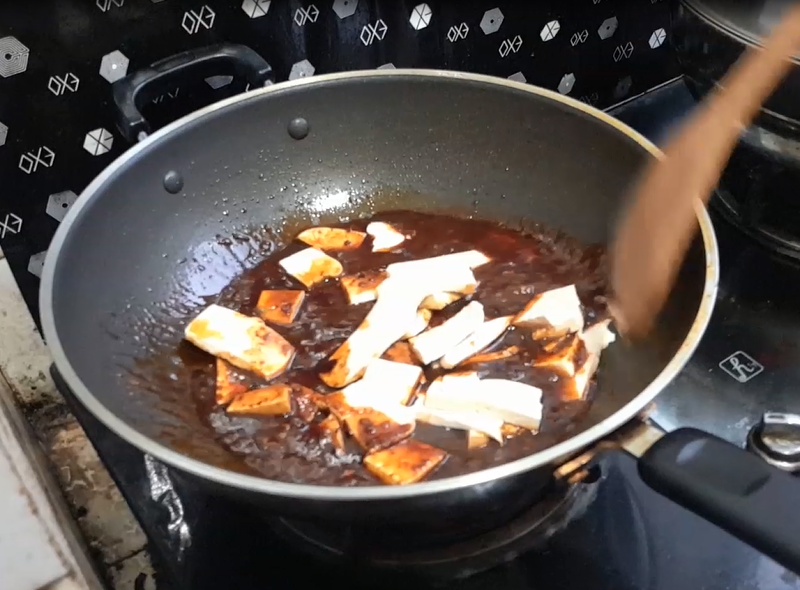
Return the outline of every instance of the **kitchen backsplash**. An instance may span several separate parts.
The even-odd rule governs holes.
[[[35,0],[0,4],[0,243],[33,316],[38,321],[38,286],[45,252],[58,225],[83,188],[105,167],[130,146],[116,130],[110,83],[168,55],[225,40],[251,46],[272,65],[277,81],[344,70],[402,67],[441,68],[485,73],[551,88],[603,109],[666,81],[679,73],[666,41],[669,34],[670,9],[667,0],[538,0],[532,1],[464,0],[409,2],[394,0],[193,0]],[[218,75],[185,87],[176,87],[148,105],[145,114],[156,127],[241,89],[228,78]]]

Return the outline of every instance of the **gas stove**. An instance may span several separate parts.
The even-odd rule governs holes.
[[[553,492],[550,497],[498,529],[475,536],[419,545],[365,539],[358,530],[331,530],[313,523],[292,521],[204,493],[157,461],[119,439],[87,412],[54,374],[56,381],[147,534],[151,557],[160,573],[158,585],[161,590],[312,588],[338,581],[352,589],[407,587],[410,582],[418,587],[538,589],[663,590],[679,588],[800,590],[800,578],[728,535],[650,491],[638,477],[633,459],[617,452],[604,456],[588,480]],[[800,267],[760,246],[712,211],[721,249],[722,279],[716,311],[697,353],[674,383],[659,397],[653,419],[665,429],[695,425],[742,446],[765,410],[800,413],[800,397],[792,395],[791,384],[800,382],[800,366],[796,335],[800,332],[800,308],[791,294],[800,292]],[[657,142],[696,104],[679,79],[613,109],[611,113]]]

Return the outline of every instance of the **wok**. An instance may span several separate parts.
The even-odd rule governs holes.
[[[466,214],[513,224],[529,220],[559,228],[585,243],[606,243],[630,181],[659,151],[644,138],[598,110],[559,94],[527,85],[474,74],[417,70],[378,71],[332,74],[271,86],[269,66],[249,48],[225,45],[178,55],[116,83],[113,90],[123,134],[139,143],[114,162],[88,186],[60,226],[46,259],[41,290],[42,328],[59,372],[82,404],[120,437],[213,491],[253,502],[286,516],[411,531],[469,523],[489,523],[537,500],[560,474],[584,463],[632,424],[642,424],[639,416],[686,363],[706,328],[716,295],[719,260],[712,224],[702,205],[696,209],[700,232],[656,330],[646,341],[609,347],[600,366],[596,402],[566,440],[526,458],[462,476],[398,487],[337,488],[270,481],[230,467],[229,455],[201,423],[188,393],[192,380],[174,364],[174,387],[148,386],[147,366],[138,361],[178,346],[185,323],[234,276],[264,256],[269,246],[263,226],[279,230],[396,208]],[[793,502],[794,480],[743,451],[695,430],[681,430],[665,435],[640,459],[640,473],[651,486],[798,570],[800,542]],[[254,90],[204,108],[151,135],[139,107],[185,79],[224,73],[243,74]],[[644,439],[627,436],[628,450]]]

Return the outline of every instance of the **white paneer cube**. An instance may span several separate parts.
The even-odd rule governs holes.
[[[423,308],[419,308],[416,314],[413,322],[407,331],[403,336],[402,340],[407,340],[418,335],[426,329],[432,317],[432,311]]]
[[[411,407],[397,402],[384,395],[378,382],[360,380],[351,384],[342,390],[345,401],[352,409],[370,409],[380,412],[398,424],[414,424],[416,420],[416,413]]]
[[[503,440],[502,428],[504,422],[496,417],[476,412],[457,412],[438,410],[425,405],[424,399],[420,398],[412,407],[416,413],[416,420],[430,425],[459,430],[469,431],[473,430],[484,434],[502,444]]]
[[[407,237],[389,224],[384,222],[372,222],[367,225],[366,231],[373,239],[373,252],[381,252],[388,251],[398,246],[404,242]]]
[[[273,379],[287,370],[295,355],[295,348],[279,334],[258,318],[250,317],[224,307],[212,304],[200,313],[185,329],[185,338],[199,348],[240,368],[254,373],[267,380]]]
[[[474,379],[470,377],[463,377],[457,380],[442,379],[438,386],[431,385],[425,395],[425,403],[428,407],[439,410],[462,413],[479,413],[510,424],[537,431],[541,421],[543,409],[542,402],[542,391],[534,386],[503,379]]]
[[[591,354],[599,354],[608,347],[611,343],[615,342],[616,338],[615,334],[609,329],[610,324],[610,320],[604,320],[591,326],[583,331],[580,336],[584,343],[587,351]]]
[[[301,282],[305,287],[310,288],[326,279],[340,276],[343,272],[343,268],[340,262],[315,248],[306,248],[279,261],[279,264],[285,272]]]
[[[341,277],[340,283],[347,296],[348,300],[351,305],[358,305],[374,301],[377,297],[378,288],[382,282],[386,279],[386,273],[376,271],[374,272],[367,272],[354,275]]]
[[[350,250],[359,248],[367,236],[364,232],[340,228],[322,227],[315,227],[302,231],[296,238],[312,247],[322,250]]]
[[[600,357],[600,353],[589,353],[582,366],[576,369],[573,379],[573,391],[568,391],[566,394],[567,399],[585,399],[588,392],[588,388],[591,380],[595,373],[599,365]]]
[[[484,312],[483,305],[474,300],[445,322],[414,337],[409,340],[412,349],[422,363],[427,365],[440,358],[475,331],[484,322]]]
[[[362,380],[358,383],[366,383],[375,388],[380,396],[402,405],[407,405],[415,393],[423,374],[422,367],[378,358],[373,360],[367,365]]]
[[[574,285],[567,286],[547,291],[533,297],[520,313],[514,318],[513,325],[529,327],[544,327],[554,334],[558,334],[582,331],[584,324],[584,319],[580,300]]]
[[[470,357],[480,352],[489,346],[502,336],[511,324],[512,316],[506,316],[483,322],[471,335],[448,351],[440,360],[440,365],[446,369],[451,369]]]
[[[449,305],[461,299],[464,295],[463,293],[449,292],[442,292],[430,295],[424,299],[421,305],[421,308],[436,311],[442,310]]]
[[[476,250],[470,250],[461,252],[416,260],[394,263],[387,266],[387,273],[391,276],[399,274],[404,274],[412,276],[425,276],[426,273],[433,272],[440,272],[448,268],[459,267],[465,267],[471,270],[490,262],[490,259],[482,253]]]

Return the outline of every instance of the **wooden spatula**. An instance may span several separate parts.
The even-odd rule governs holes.
[[[791,66],[789,58],[800,45],[800,6],[792,5],[765,41],[763,49],[753,48],[745,53],[721,82],[719,87],[702,102],[664,148],[665,158],[650,165],[634,188],[628,208],[622,216],[611,250],[612,311],[622,333],[632,337],[644,336],[651,328],[671,289],[697,227],[694,205],[697,199],[707,202],[741,133],[749,124]]]

